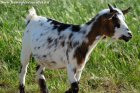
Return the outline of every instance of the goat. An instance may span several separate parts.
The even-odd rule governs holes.
[[[79,89],[79,82],[83,68],[84,68],[89,56],[99,41],[105,37],[109,37],[113,39],[119,39],[123,40],[127,42],[128,41],[132,38],[132,34],[127,25],[125,22],[125,18],[124,16],[130,9],[130,8],[121,11],[121,10],[109,4],[108,5],[109,9],[105,9],[101,11],[93,18],[89,21],[84,24],[80,25],[67,24],[56,21],[52,19],[40,16],[37,15],[35,9],[33,8],[30,9],[26,21],[27,21],[26,28],[23,37],[21,55],[21,71],[19,76],[20,78],[20,83],[19,87],[20,93],[25,93],[25,78],[30,57],[32,55],[38,63],[37,69],[37,77],[39,84],[41,93],[47,93],[49,92],[47,86],[45,82],[46,81],[43,72],[45,68],[52,69],[56,69],[67,68],[68,78],[71,84],[71,88],[66,91],[65,93],[78,93]]]

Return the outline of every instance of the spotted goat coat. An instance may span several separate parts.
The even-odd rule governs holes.
[[[34,8],[33,8],[29,10],[29,14],[27,17],[27,24],[26,29],[24,33],[22,45],[21,58],[21,62],[20,83],[20,93],[25,93],[24,87],[25,85],[25,78],[27,70],[29,60],[31,55],[35,58],[38,63],[37,70],[37,78],[39,82],[41,93],[48,93],[48,91],[47,87],[45,83],[45,78],[43,74],[43,70],[46,68],[51,69],[56,69],[67,68],[68,77],[71,84],[71,88],[65,93],[78,93],[79,90],[78,83],[80,79],[82,71],[92,50],[93,50],[99,41],[103,38],[107,36],[112,38],[113,39],[122,39],[126,41],[128,41],[132,36],[125,22],[124,21],[124,15],[129,9],[122,11],[109,5],[109,9],[105,9],[98,13],[93,19],[88,22],[84,24],[80,25],[67,24],[56,21],[55,20],[40,16],[37,15]]]

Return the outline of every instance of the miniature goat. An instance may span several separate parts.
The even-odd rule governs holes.
[[[108,5],[110,9],[105,9],[98,13],[93,19],[86,23],[82,25],[78,25],[66,24],[47,18],[40,16],[37,15],[35,9],[33,8],[29,10],[29,13],[27,17],[27,23],[26,30],[24,33],[22,44],[21,59],[20,85],[19,87],[20,89],[20,93],[25,93],[25,78],[29,61],[31,54],[35,58],[38,63],[37,69],[37,77],[39,84],[41,92],[42,93],[48,93],[47,85],[45,83],[45,78],[43,74],[44,68],[53,69],[67,68],[68,78],[71,84],[71,88],[64,93],[78,93],[79,89],[79,82],[83,68],[84,68],[88,58],[90,54],[97,44],[99,40],[100,40],[107,36],[113,39],[121,39],[127,41],[129,41],[132,37],[131,31],[129,29],[125,21],[124,15],[128,12],[130,8],[121,11],[121,10],[117,8],[110,5]]]

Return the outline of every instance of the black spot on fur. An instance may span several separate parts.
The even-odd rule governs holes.
[[[74,35],[73,34],[72,32],[69,36],[69,39],[72,39],[70,38]]]
[[[40,47],[36,47],[39,49],[40,49]]]
[[[62,47],[64,47],[65,43],[63,40],[61,43]]]
[[[37,37],[36,41],[40,40],[38,39]]]
[[[40,56],[37,54],[33,54],[32,56],[36,58],[40,59]]]
[[[54,40],[53,39],[49,37],[47,40],[49,44],[50,43]]]
[[[52,21],[52,19],[47,19],[47,22]]]
[[[19,73],[21,73],[22,68],[22,64],[20,67]]]
[[[20,84],[19,87],[20,93],[25,93],[25,86],[22,84]]]
[[[54,41],[56,44],[58,40],[56,39]]]
[[[54,41],[55,47],[56,47],[58,43],[56,38]]]
[[[64,36],[60,36],[59,39],[64,39]]]
[[[116,22],[115,27],[120,28],[120,24],[118,22],[117,24]]]
[[[72,31],[75,32],[79,32],[80,30],[80,25],[72,25]]]
[[[58,27],[59,26],[55,25],[54,24],[53,29],[57,29]]]
[[[70,24],[65,24],[52,19],[49,20],[51,20],[51,24],[55,25],[54,26],[53,29],[57,29],[59,33],[60,32],[63,31],[72,25]]]
[[[61,23],[55,20],[51,19],[51,24],[55,25],[59,25]]]
[[[30,20],[28,20],[26,24],[27,27],[30,22]]]
[[[40,74],[43,74],[43,70],[42,70]]]
[[[55,26],[59,26],[61,23],[55,20],[51,19],[51,24],[53,24]]]
[[[41,26],[43,26],[45,24],[41,22],[40,25]]]
[[[46,58],[47,56],[48,55],[44,55],[42,56]]]
[[[73,48],[72,42],[70,40],[69,44],[69,48]]]
[[[69,27],[71,26],[67,24],[61,24],[58,28],[59,33],[60,32],[68,28]]]
[[[43,36],[43,33],[41,33],[40,36]]]
[[[67,49],[66,54],[67,60],[69,64],[69,54],[68,56],[69,49]]]
[[[48,93],[48,90],[44,79],[39,79],[39,84],[41,92],[42,93]]]
[[[76,73],[76,68],[75,69],[74,67],[73,72]]]
[[[73,45],[73,47],[75,47],[80,43],[78,42],[74,42]]]
[[[85,30],[81,32],[84,34],[87,32]]]
[[[53,61],[50,63],[57,64],[55,63],[57,62]]]
[[[27,34],[29,31],[30,30],[27,30]]]

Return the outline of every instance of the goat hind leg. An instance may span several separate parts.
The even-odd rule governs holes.
[[[38,71],[36,72],[39,85],[41,93],[49,93],[48,90],[48,89],[45,82],[46,81],[44,76],[43,73],[44,69],[46,68],[40,65],[38,65],[36,69]]]
[[[30,43],[28,39],[29,39],[29,38],[28,34],[25,34],[23,38],[22,44],[21,57],[21,68],[19,77],[20,81],[20,83],[19,87],[20,93],[25,93],[24,86],[25,88],[25,79],[27,71],[27,69],[29,62],[31,54]]]

